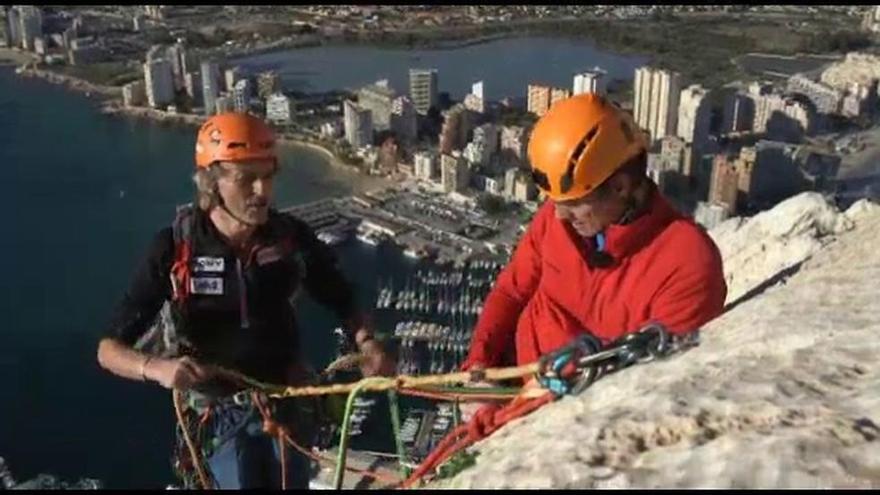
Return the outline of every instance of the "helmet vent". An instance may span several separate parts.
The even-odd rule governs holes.
[[[231,142],[227,144],[227,149],[246,148],[247,148],[247,143],[241,142]]]
[[[562,193],[568,192],[574,183],[574,171],[589,143],[592,141],[599,129],[598,123],[592,128],[578,144],[571,155],[566,172],[560,179],[560,189]]]
[[[598,124],[592,128],[578,144],[574,150],[569,160],[569,169],[571,169],[577,164],[581,157],[584,151],[587,146],[595,136],[598,130]]]
[[[551,187],[547,175],[543,172],[533,168],[531,171],[531,177],[534,183],[541,189],[545,191],[549,191]]]

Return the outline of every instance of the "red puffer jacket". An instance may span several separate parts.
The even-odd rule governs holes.
[[[503,357],[515,350],[517,365],[534,362],[542,355],[562,347],[583,332],[589,331],[605,344],[652,321],[662,323],[674,335],[698,329],[721,313],[727,293],[720,254],[713,241],[699,226],[673,209],[664,197],[655,189],[648,212],[627,225],[615,225],[606,229],[606,249],[617,261],[609,268],[590,268],[586,261],[592,248],[556,217],[553,203],[549,201],[542,205],[486,300],[484,309],[478,321],[469,355],[462,367],[466,370],[477,362],[488,367],[508,364]]]

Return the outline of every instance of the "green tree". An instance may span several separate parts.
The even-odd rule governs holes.
[[[872,45],[872,39],[865,33],[846,30],[837,30],[833,32],[828,30],[824,30],[804,40],[802,48],[805,51],[815,53],[840,52],[854,51],[866,48]]]
[[[499,215],[505,211],[505,203],[503,199],[494,195],[487,193],[483,193],[478,198],[477,203],[479,207],[491,216]]]

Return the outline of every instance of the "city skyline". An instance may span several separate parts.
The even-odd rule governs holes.
[[[366,171],[413,176],[436,175],[417,172],[413,154],[433,149],[438,153],[437,186],[457,192],[485,193],[512,198],[508,169],[528,166],[524,152],[530,126],[558,101],[584,92],[595,92],[619,102],[650,137],[649,174],[665,191],[697,210],[702,202],[729,204],[732,200],[714,177],[725,177],[719,156],[730,156],[732,160],[773,143],[800,144],[827,127],[831,115],[851,120],[873,115],[880,73],[871,72],[869,55],[848,54],[846,61],[811,75],[796,73],[780,84],[757,79],[729,89],[707,89],[690,81],[674,70],[649,64],[634,69],[630,97],[621,101],[604,67],[569,66],[571,87],[544,84],[537,73],[516,99],[494,97],[483,81],[474,77],[470,90],[460,101],[452,100],[442,86],[442,72],[433,67],[414,64],[408,71],[408,88],[392,88],[386,78],[365,84],[341,97],[312,96],[289,92],[277,70],[250,71],[221,57],[195,55],[188,42],[181,40],[150,45],[144,55],[142,80],[133,81],[120,88],[124,108],[149,108],[161,113],[206,117],[224,111],[248,112],[263,117],[281,130],[308,139],[322,140],[339,155],[362,164]],[[56,37],[43,35],[41,10],[30,5],[7,9],[7,41],[49,59],[50,39],[61,43],[71,64],[90,64],[106,48],[98,36],[83,36],[84,18],[78,17]],[[146,25],[165,22],[170,10],[154,6],[132,16],[132,31],[141,32]],[[749,187],[738,187],[742,198],[722,208],[732,214],[760,203]],[[750,167],[738,166],[735,170],[784,167],[778,156],[759,152]],[[876,12],[868,11],[861,21],[862,29],[874,29]],[[449,173],[452,157],[467,165],[468,173]],[[516,115],[516,123],[501,124],[502,115]],[[836,68],[844,63],[856,68],[847,73]],[[792,152],[786,159],[800,163]],[[518,132],[517,144],[509,143]]]

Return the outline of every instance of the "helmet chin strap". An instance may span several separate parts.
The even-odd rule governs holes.
[[[637,210],[637,203],[635,197],[631,195],[625,200],[626,206],[624,211],[620,218],[614,223],[618,225],[625,225],[630,223],[635,217]]]
[[[259,225],[245,220],[234,214],[227,206],[222,196],[219,192],[219,190],[215,189],[215,193],[218,199],[218,205],[225,213],[238,222],[249,227],[258,227]]]
[[[614,264],[614,259],[612,255],[606,251],[607,240],[604,230],[599,232],[594,236],[595,248],[590,255],[588,261],[591,267],[598,268],[604,268],[609,267]],[[612,224],[621,225],[625,225],[631,222],[635,217],[638,210],[637,202],[634,195],[630,195],[625,201],[626,207],[620,218]]]

